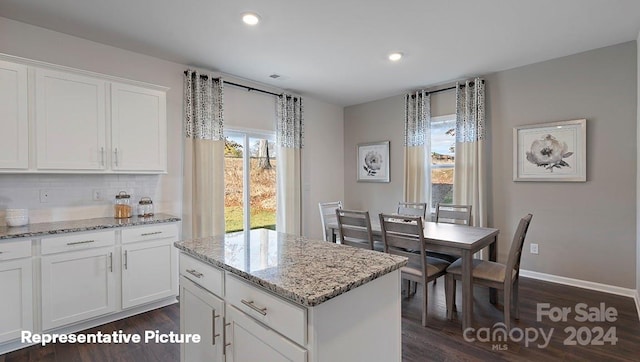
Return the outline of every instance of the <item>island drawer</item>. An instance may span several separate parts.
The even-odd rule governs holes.
[[[179,262],[180,274],[197,284],[203,287],[212,293],[220,297],[224,296],[223,280],[224,276],[223,271],[187,255],[181,252]]]
[[[115,245],[115,232],[112,230],[107,231],[80,233],[71,233],[53,237],[42,238],[41,243],[41,251],[42,255],[64,252],[109,246]]]
[[[31,239],[24,239],[26,240],[10,241],[0,241],[0,261],[9,260],[27,257],[31,257]]]
[[[155,224],[148,226],[125,228],[122,231],[122,242],[123,244],[127,243],[150,240],[169,238],[177,239],[178,233],[178,225],[173,223],[171,224]]]
[[[307,312],[306,308],[292,303],[259,288],[227,272],[225,291],[225,300],[232,305],[288,338],[302,346],[306,345],[307,317]]]

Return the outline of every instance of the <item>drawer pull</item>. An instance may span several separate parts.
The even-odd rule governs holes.
[[[113,272],[113,253],[111,252],[109,253],[110,265],[110,272]]]
[[[84,240],[86,241],[71,242],[67,243],[68,246],[75,245],[91,243],[95,242],[95,240]]]
[[[186,271],[191,274],[197,278],[201,278],[203,275],[203,274],[199,272],[194,269],[187,269]]]
[[[128,252],[129,251],[125,250],[124,255],[124,267],[126,271],[128,268]]]
[[[157,232],[142,233],[141,236],[147,236],[160,234],[163,232],[161,231],[155,231]]]
[[[216,313],[215,309],[212,309],[212,345],[215,345],[215,339],[220,336],[220,333],[216,334],[215,325],[216,318],[220,317],[220,315],[216,315]]]
[[[267,314],[267,308],[265,307],[262,308],[255,306],[254,301],[247,301],[243,299],[241,299],[241,302],[245,305],[264,316],[268,315]]]

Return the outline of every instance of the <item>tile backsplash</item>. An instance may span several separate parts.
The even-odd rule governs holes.
[[[71,174],[0,174],[0,223],[4,226],[4,210],[8,208],[24,208],[29,209],[30,223],[58,221],[109,216],[113,215],[113,202],[116,194],[120,191],[125,191],[131,195],[131,205],[137,204],[141,197],[147,196],[152,198],[154,202],[158,201],[159,175],[93,175]]]

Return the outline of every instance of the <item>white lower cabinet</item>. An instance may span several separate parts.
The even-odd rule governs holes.
[[[200,343],[186,343],[181,345],[181,361],[224,361],[224,301],[212,294],[202,287],[181,276],[180,285],[180,301],[181,305],[180,314],[180,329],[189,333],[199,334],[201,338]]]
[[[230,305],[227,305],[226,314],[226,321],[229,325],[226,328],[226,342],[229,344],[226,349],[226,362],[251,362],[255,361],[272,362],[284,362],[288,361],[297,362],[302,362],[307,361],[307,351],[264,325],[259,323],[241,311]]]
[[[195,345],[182,345],[181,362],[219,361],[234,362],[278,362],[282,361],[303,362],[368,361],[401,362],[401,326],[400,271],[396,270],[315,306],[306,307],[285,299],[228,271],[225,271],[182,252],[180,256],[180,297],[181,333],[198,333],[202,335],[202,343]],[[219,313],[225,321],[213,318],[224,300],[224,313]],[[220,334],[213,347],[212,334]]]
[[[20,333],[24,330],[29,331],[33,331],[32,288],[32,262],[29,254],[29,258],[16,260],[0,261],[0,290],[2,294],[0,298],[0,343],[20,337]],[[2,252],[2,245],[0,245],[0,252]]]
[[[122,250],[122,308],[128,308],[151,302],[160,299],[176,295],[177,289],[177,268],[176,251],[172,244],[174,239],[162,239],[154,241],[141,242],[123,245]]]
[[[98,248],[52,255],[42,256],[41,261],[42,295],[42,329],[46,330],[106,314],[116,312],[116,281],[113,265],[113,248]]]

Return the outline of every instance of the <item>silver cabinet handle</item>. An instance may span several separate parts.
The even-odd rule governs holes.
[[[203,275],[203,274],[199,272],[194,269],[187,269],[186,271],[190,274],[191,274],[197,278],[201,278]]]
[[[220,315],[216,315],[216,313],[215,309],[212,309],[212,345],[215,345],[215,339],[220,336],[220,333],[216,334],[215,326],[216,318],[220,317]]]
[[[104,147],[101,147],[101,165],[104,166],[105,166],[105,152]]]
[[[118,155],[118,148],[115,148],[115,152],[114,150],[115,156],[115,166],[118,166],[119,161],[118,158],[119,158]]]
[[[256,306],[254,303],[254,301],[249,301],[242,299],[241,298],[241,302],[245,305],[264,316],[268,315],[267,314],[267,308],[265,307],[261,308]]]
[[[231,325],[231,323],[226,323],[226,321],[224,317],[223,318],[223,323],[224,327],[223,336],[223,355],[226,355],[226,348],[231,345],[231,343],[227,343],[227,339],[226,338],[227,334],[226,331],[226,327],[227,327]]]
[[[91,243],[95,242],[95,240],[84,240],[86,241],[70,242],[66,244],[70,246],[72,245],[75,245]]]
[[[141,236],[144,236],[157,235],[162,233],[162,231],[155,231],[157,232],[142,233]]]
[[[124,255],[124,267],[126,271],[128,268],[128,252],[129,251],[125,250]]]
[[[110,265],[110,272],[113,272],[113,253],[111,252],[109,253]]]

